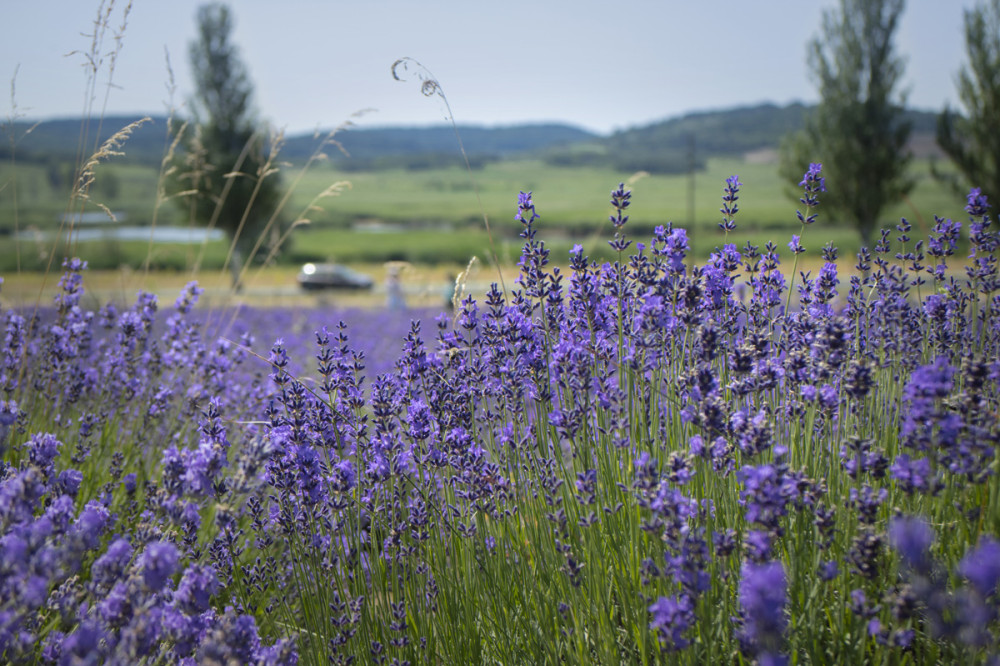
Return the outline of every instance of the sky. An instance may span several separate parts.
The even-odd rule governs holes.
[[[396,82],[389,71],[394,61],[405,56],[418,61],[439,82],[457,123],[493,126],[541,122],[563,122],[603,134],[688,113],[768,102],[818,101],[806,62],[807,43],[819,33],[823,11],[838,7],[837,0],[633,0],[627,3],[586,0],[281,0],[230,0],[235,26],[233,36],[254,85],[257,117],[290,134],[333,128],[349,120],[358,126],[422,126],[443,123],[449,114],[440,99],[421,96],[419,81]],[[89,105],[96,114],[166,113],[171,107],[183,116],[193,96],[188,53],[200,0],[135,0],[125,17],[126,0],[0,0],[6,29],[0,44],[0,77],[12,93],[0,96],[0,116],[35,120],[80,116]],[[931,110],[957,105],[954,78],[965,62],[962,11],[976,5],[973,0],[908,0],[896,39],[896,49],[906,60],[904,84],[910,106]],[[95,18],[110,9],[94,87],[88,87],[87,53],[92,50]]]

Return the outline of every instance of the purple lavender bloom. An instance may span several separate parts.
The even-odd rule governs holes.
[[[773,434],[766,410],[762,409],[751,418],[744,409],[733,415],[731,419],[733,429],[738,435],[738,445],[746,460],[770,448],[773,438]]]
[[[33,575],[24,579],[21,583],[20,600],[26,608],[33,610],[42,606],[46,599],[48,591],[48,580],[45,576]]]
[[[678,274],[682,274],[685,270],[685,260],[689,245],[686,230],[679,228],[674,228],[666,238],[666,255],[669,273]]]
[[[201,627],[201,618],[197,616],[192,617],[184,613],[174,605],[169,605],[164,608],[161,618],[161,626],[164,638],[170,639],[173,644],[173,651],[176,656],[185,656],[190,654],[195,647]]]
[[[430,436],[433,416],[430,409],[424,401],[420,400],[415,400],[408,405],[406,418],[407,426],[407,434],[415,440],[423,440]]]
[[[946,415],[937,403],[951,394],[955,369],[949,363],[947,357],[941,356],[934,363],[921,366],[914,370],[904,390],[904,398],[911,406],[906,410],[901,429],[902,440],[905,445],[917,451],[925,451],[935,447],[946,448],[954,444],[954,437],[944,437],[949,433],[956,434],[954,428],[940,428],[934,433],[934,425],[943,423]]]
[[[262,649],[255,620],[251,615],[237,615],[233,608],[228,607],[223,615],[205,632],[197,651],[197,663],[226,664],[275,664],[282,663],[277,659],[269,659]]]
[[[937,357],[934,363],[921,366],[913,372],[904,394],[905,398],[912,401],[918,398],[943,398],[948,396],[951,390],[953,382],[954,369],[949,365],[947,357]]]
[[[737,200],[739,196],[736,196],[743,184],[739,179],[738,175],[732,175],[726,179],[725,195],[722,199],[727,202],[732,202]]]
[[[104,584],[110,584],[122,576],[132,556],[133,551],[132,547],[127,539],[119,537],[109,544],[106,551],[93,563],[91,570],[92,579],[96,582]]]
[[[88,619],[81,623],[75,631],[65,637],[60,650],[60,664],[95,664],[103,662],[101,655],[103,651],[101,647],[101,642],[105,635],[96,621]]]
[[[74,525],[74,530],[88,550],[96,547],[105,528],[111,519],[110,513],[106,507],[98,502],[91,500],[80,513]]]
[[[819,574],[821,579],[825,581],[830,581],[836,578],[840,572],[837,561],[828,561],[820,564]]]
[[[518,211],[514,218],[515,220],[520,221],[524,224],[530,224],[536,219],[541,218],[536,212],[532,197],[532,192],[527,192],[520,191],[518,197]]]
[[[792,234],[791,240],[788,244],[789,249],[791,250],[793,254],[798,254],[804,252],[804,248],[801,244],[800,239],[800,235]]]
[[[674,522],[678,525],[682,525],[697,513],[698,501],[685,495],[679,489],[671,487],[667,484],[661,484],[649,506],[651,510]]]
[[[45,512],[45,517],[55,532],[64,532],[68,530],[75,517],[75,508],[73,499],[68,496],[64,495],[58,497],[51,501]],[[36,526],[42,521],[36,521]]]
[[[619,187],[611,192],[611,203],[615,209],[615,214],[609,217],[615,229],[614,239],[608,243],[613,249],[620,253],[626,249],[631,245],[631,241],[625,239],[623,229],[629,218],[624,212],[630,206],[631,191],[626,189],[624,183],[620,183]]]
[[[12,400],[0,400],[0,455],[2,455],[5,449],[7,437],[10,430],[10,426],[15,422],[18,412],[18,407],[16,401]],[[4,376],[0,371],[0,379]],[[16,352],[13,356],[17,356]]]
[[[817,192],[826,192],[825,182],[825,178],[821,177],[822,167],[822,163],[810,163],[808,170],[804,175],[802,181],[800,181],[799,186],[813,189]]]
[[[372,481],[377,482],[384,481],[388,479],[391,472],[390,462],[388,458],[380,452],[376,451],[372,455],[368,463],[366,470],[366,474]]]
[[[771,552],[772,541],[768,532],[760,530],[749,530],[745,538],[744,547],[748,558],[754,562],[764,562],[770,558]]]
[[[821,268],[819,274],[816,285],[817,293],[817,298],[821,303],[826,303],[832,300],[837,294],[837,286],[840,282],[837,273],[837,267],[835,263],[827,261]]]
[[[986,195],[982,194],[981,188],[972,188],[967,195],[967,205],[964,210],[972,217],[982,217],[987,215],[990,207]]]
[[[83,479],[83,474],[79,470],[73,469],[66,469],[59,473],[56,479],[56,485],[63,494],[68,495],[72,497],[76,497]]]
[[[623,216],[622,213],[630,205],[631,191],[626,189],[624,183],[620,183],[619,187],[611,192],[611,204],[617,210],[616,215],[609,218],[618,231],[628,220],[628,215]]]
[[[43,660],[48,663],[58,663],[62,652],[62,644],[66,634],[57,630],[52,630],[45,638],[43,642],[41,655]],[[1,613],[0,619],[3,619]]]
[[[175,546],[171,542],[159,541],[147,545],[140,559],[140,564],[144,581],[149,588],[155,592],[160,591],[174,572],[178,562],[179,554]]]
[[[597,471],[593,468],[577,474],[576,487],[579,494],[585,497],[592,498],[596,491],[597,477]]]
[[[892,645],[900,648],[904,650],[910,650],[916,635],[915,630],[909,629],[897,629],[892,635],[890,640]]]
[[[291,453],[291,462],[295,471],[300,496],[310,504],[318,504],[325,495],[325,485],[321,475],[322,469],[319,452],[313,447],[308,445],[292,446]]]
[[[919,571],[925,571],[930,564],[929,551],[934,539],[934,531],[926,521],[919,517],[910,516],[891,519],[889,527],[889,540],[894,549],[898,551],[908,565]]]
[[[800,201],[806,208],[806,214],[796,211],[797,216],[800,222],[804,225],[812,224],[816,219],[816,214],[810,214],[809,211],[819,205],[818,194],[826,191],[825,182],[825,178],[821,176],[822,164],[818,163],[811,163],[808,169],[799,185],[804,188],[804,193]]]
[[[739,209],[737,203],[739,198],[738,194],[742,184],[736,174],[726,179],[726,184],[722,198],[723,206],[720,210],[724,217],[723,222],[719,223],[719,227],[727,232],[734,230],[736,226],[734,218]]]
[[[175,303],[175,309],[181,314],[188,314],[197,302],[199,297],[205,290],[199,287],[197,281],[192,281],[185,286],[178,297]]]
[[[902,490],[908,493],[919,492],[928,492],[936,487],[930,462],[927,458],[920,458],[912,459],[907,453],[898,456],[890,467],[890,477],[895,480]]]
[[[108,625],[114,627],[119,627],[127,621],[131,612],[131,605],[129,597],[128,585],[123,581],[118,581],[107,594],[97,605],[98,616]]]
[[[25,445],[28,452],[28,457],[31,463],[37,466],[44,472],[47,477],[52,475],[54,471],[54,461],[58,454],[62,444],[54,435],[47,433],[39,433],[32,436]]]
[[[1000,583],[1000,542],[988,536],[983,538],[975,549],[968,552],[959,564],[958,570],[964,577],[968,579],[973,588],[984,598],[989,597],[997,592],[998,583]]]
[[[202,613],[208,610],[211,597],[219,591],[220,585],[215,569],[210,566],[194,564],[187,568],[180,580],[174,593],[174,599],[184,611],[190,614]]]
[[[352,461],[345,459],[335,464],[332,471],[331,480],[331,490],[344,492],[352,489],[356,483],[356,472]]]
[[[936,217],[936,224],[928,240],[928,245],[927,254],[934,257],[938,257],[943,263],[944,257],[950,256],[954,254],[962,225],[960,222],[955,222],[950,219],[944,219]]]
[[[876,490],[866,483],[859,491],[856,487],[849,490],[848,506],[857,510],[860,521],[864,524],[875,524],[879,509],[888,496],[888,492],[884,487]]]
[[[785,616],[786,594],[786,579],[784,570],[780,561],[773,561],[760,564],[744,563],[741,572],[739,595],[742,617],[742,626],[739,636],[744,651],[752,655],[780,653],[787,621]]]
[[[777,528],[780,518],[787,513],[787,505],[792,497],[794,490],[782,482],[782,475],[778,467],[769,463],[755,467],[747,465],[740,469],[737,474],[738,480],[744,484],[744,489],[740,491],[739,503],[746,508],[746,518],[748,522],[758,524],[768,528]]]
[[[658,632],[661,639],[666,642],[666,647],[672,650],[680,650],[686,647],[690,641],[683,636],[694,623],[694,615],[692,602],[686,594],[678,597],[660,597],[656,602],[649,606],[649,611],[652,617],[649,627]]]
[[[12,531],[0,537],[0,557],[6,569],[12,571],[20,571],[26,569],[29,564],[29,552],[28,543],[25,536]]]

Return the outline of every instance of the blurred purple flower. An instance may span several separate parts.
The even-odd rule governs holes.
[[[103,533],[111,518],[111,514],[105,506],[96,501],[91,500],[80,513],[74,525],[74,529],[87,549],[92,549],[97,546]]]
[[[892,519],[889,526],[889,541],[892,546],[910,566],[919,571],[927,570],[930,562],[929,551],[934,539],[934,532],[930,525],[922,518],[914,516],[905,516]]]
[[[785,614],[786,596],[786,579],[784,569],[780,561],[773,561],[760,564],[744,563],[741,572],[741,579],[739,587],[739,601],[741,609],[742,625],[739,636],[745,651],[752,655],[780,653],[787,621]]]
[[[120,537],[110,543],[104,553],[95,560],[91,569],[91,576],[94,581],[105,585],[109,585],[122,576],[132,556],[133,551],[132,547],[127,539]]]
[[[912,459],[908,454],[902,454],[897,457],[890,467],[890,476],[906,493],[921,492],[927,492],[935,487],[931,464],[927,458],[920,458]]]
[[[971,584],[976,591],[984,598],[989,597],[997,592],[998,584],[1000,580],[1000,542],[990,536],[983,537],[976,548],[968,552],[959,564],[958,570]]]
[[[661,597],[648,608],[652,618],[649,627],[657,631],[661,640],[665,641],[668,648],[672,650],[680,650],[686,647],[690,642],[684,635],[695,622],[693,604],[687,595],[681,595],[677,597]]]
[[[202,613],[208,610],[211,597],[217,593],[221,586],[214,567],[197,564],[193,564],[186,569],[181,578],[174,593],[174,599],[184,611],[190,614]]]
[[[161,590],[173,574],[178,562],[179,554],[176,548],[171,542],[158,541],[147,544],[139,560],[144,582],[152,591],[157,592]]]

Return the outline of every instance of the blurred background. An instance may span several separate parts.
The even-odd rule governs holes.
[[[559,264],[578,243],[594,258],[610,258],[609,191],[626,181],[634,192],[628,231],[634,239],[646,240],[656,226],[671,223],[688,228],[692,259],[701,260],[724,242],[784,243],[800,230],[797,178],[811,159],[826,145],[809,141],[830,93],[822,73],[862,18],[883,24],[892,56],[885,104],[892,118],[872,131],[877,138],[905,127],[899,146],[907,183],[864,223],[880,228],[907,217],[922,237],[939,216],[962,218],[963,190],[976,184],[939,142],[942,113],[949,108],[962,120],[976,115],[960,91],[959,74],[969,68],[969,20],[996,2],[853,0],[815,2],[641,1],[618,7],[605,2],[286,2],[103,2],[56,1],[5,5],[8,34],[0,46],[0,71],[11,83],[0,150],[0,270],[7,299],[19,285],[42,289],[32,274],[57,271],[63,255],[80,255],[112,290],[140,281],[172,289],[192,275],[224,292],[256,294],[259,299],[306,296],[297,280],[303,263],[347,265],[373,278],[376,302],[383,299],[389,264],[405,263],[400,276],[410,300],[434,303],[475,255],[482,284],[495,280],[494,262],[513,277],[521,243],[515,215],[518,191],[532,191],[541,219],[536,223]],[[858,251],[861,225],[842,205],[822,208],[809,233],[805,265],[830,241],[846,255]],[[720,230],[723,188],[732,174],[742,183],[735,231]],[[871,52],[858,47],[862,89],[851,102],[862,106],[871,102]],[[357,290],[336,297],[347,302],[373,300]],[[997,30],[988,20],[985,41]]]

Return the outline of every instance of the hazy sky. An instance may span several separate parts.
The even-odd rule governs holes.
[[[458,123],[490,125],[559,120],[600,132],[648,123],[686,112],[762,102],[816,101],[817,97],[805,63],[806,42],[819,31],[822,9],[837,6],[836,0],[640,0],[607,3],[588,0],[358,0],[234,0],[229,3],[236,21],[234,39],[255,83],[255,106],[263,119],[292,133],[336,126],[362,109],[376,109],[357,120],[357,125],[424,125],[442,122],[446,113],[440,102],[420,96],[418,83],[400,84],[389,75],[392,62],[406,55],[419,61],[437,76]],[[0,43],[0,78],[14,82],[17,112],[32,119],[81,115],[86,97],[85,52],[90,51],[98,0],[1,0],[6,31]],[[165,52],[169,53],[176,84],[173,105],[181,109],[192,93],[188,56],[199,0],[135,0],[125,27],[106,106],[107,112],[165,113],[170,100]],[[895,44],[907,61],[905,80],[911,106],[936,110],[955,102],[954,76],[965,61],[961,14],[974,0],[909,0]],[[107,66],[126,3],[118,0],[111,13],[94,109],[100,112],[107,89]],[[11,95],[4,95],[0,116],[12,114]]]

